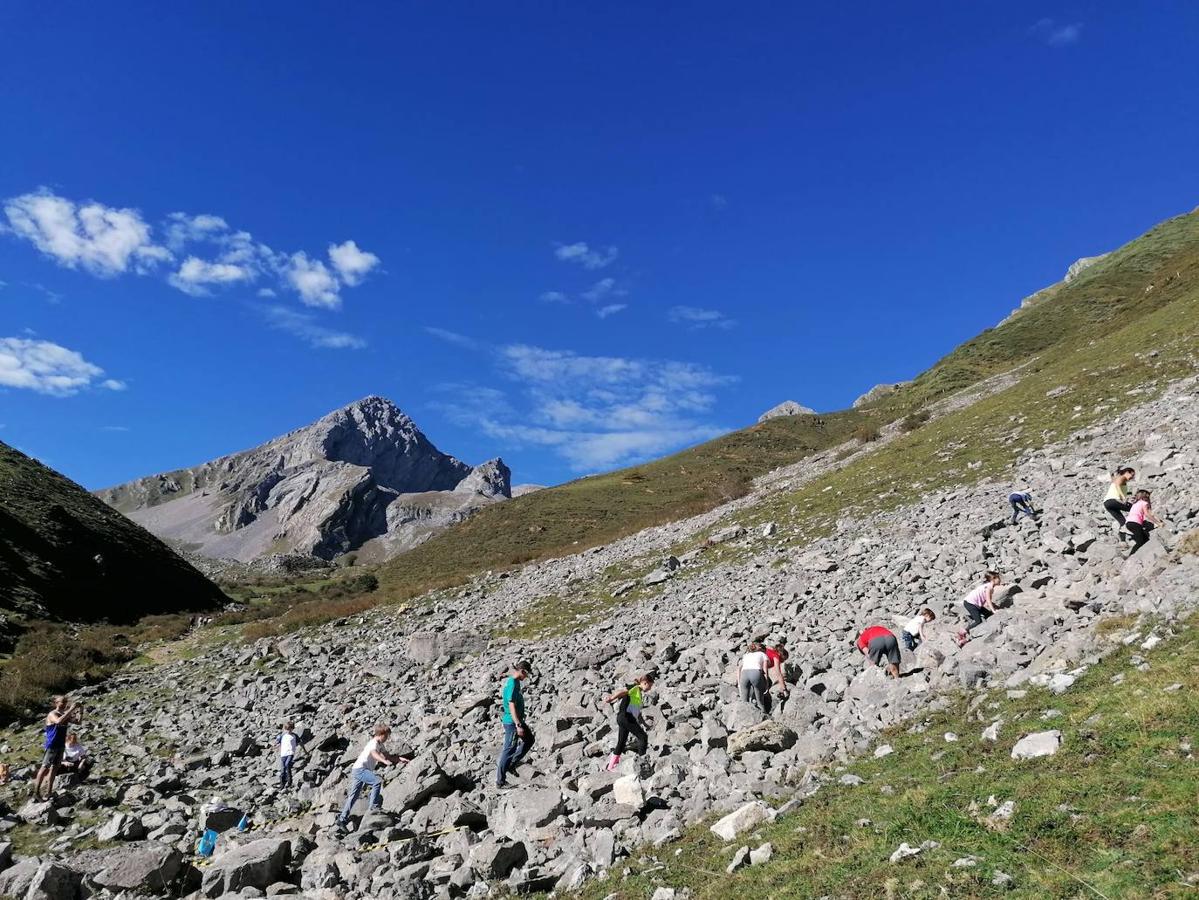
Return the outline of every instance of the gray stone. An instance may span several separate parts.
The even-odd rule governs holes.
[[[760,800],[747,803],[720,819],[709,828],[711,832],[725,841],[731,841],[742,833],[757,826],[773,817],[773,810],[765,803]]]
[[[1011,758],[1017,760],[1033,759],[1053,755],[1058,751],[1061,741],[1061,732],[1057,729],[1030,734],[1020,739],[1014,746],[1011,752]]]

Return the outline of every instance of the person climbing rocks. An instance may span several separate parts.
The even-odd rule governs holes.
[[[1008,500],[1013,511],[1012,515],[1011,524],[1015,525],[1021,515],[1025,515],[1031,518],[1035,521],[1039,515],[1033,506],[1031,493],[1027,492],[1014,492],[1009,494]]]
[[[44,752],[40,766],[34,780],[32,793],[35,800],[40,799],[42,783],[46,785],[44,800],[49,800],[52,795],[55,775],[63,759],[69,727],[73,723],[79,723],[82,719],[82,709],[76,704],[72,703],[67,695],[59,695],[52,698],[52,708],[45,718],[44,731]]]
[[[605,697],[604,702],[609,704],[619,703],[617,710],[617,741],[606,768],[608,772],[616,769],[626,748],[630,733],[635,737],[640,748],[636,752],[644,754],[648,749],[648,737],[641,721],[648,694],[655,682],[654,673],[644,673],[632,684]]]
[[[773,703],[770,692],[772,685],[777,685],[780,701],[785,700],[788,694],[787,684],[785,680],[784,664],[789,657],[785,638],[780,638],[775,641],[774,646],[764,646],[764,651],[767,657],[767,689],[766,698],[768,706]]]
[[[351,783],[347,799],[337,820],[337,825],[341,828],[345,828],[355,804],[364,788],[370,787],[368,809],[375,810],[381,807],[381,793],[383,778],[375,772],[376,764],[393,765],[410,762],[409,758],[389,752],[385,745],[392,731],[387,725],[379,724],[374,727],[373,735],[367,742],[351,770]]]
[[[993,597],[995,589],[1002,584],[1001,576],[993,571],[987,571],[984,576],[984,581],[963,598],[963,606],[970,620],[964,629],[959,630],[957,637],[959,645],[964,645],[969,639],[969,633],[972,629],[991,617],[995,612]]]
[[[1124,528],[1127,513],[1131,510],[1132,504],[1129,499],[1128,483],[1135,477],[1135,469],[1126,466],[1117,468],[1111,477],[1109,487],[1103,502],[1103,507],[1117,523],[1117,534],[1121,542],[1126,542],[1127,534]]]
[[[913,651],[923,642],[923,628],[925,624],[930,623],[937,618],[932,608],[925,607],[921,612],[906,623],[901,632],[901,639],[906,650]]]
[[[498,760],[496,774],[496,786],[501,789],[507,785],[507,776],[515,771],[534,744],[534,735],[525,718],[525,713],[522,684],[532,673],[532,664],[525,659],[515,663],[504,685],[501,700],[502,706],[503,744]]]
[[[737,681],[740,700],[744,702],[753,702],[764,712],[768,711],[767,680],[768,658],[760,642],[751,641],[737,667]]]
[[[59,774],[76,774],[77,781],[81,782],[87,778],[92,768],[93,761],[86,747],[79,741],[78,734],[72,729],[67,734],[62,760],[59,766]]]
[[[294,722],[286,721],[280,725],[280,733],[276,738],[276,743],[279,748],[279,787],[284,788],[292,786],[292,771],[298,750],[306,750],[294,732]]]
[[[1163,527],[1165,523],[1152,512],[1150,491],[1142,489],[1137,491],[1133,498],[1133,502],[1126,518],[1125,525],[1133,539],[1133,545],[1129,552],[1129,556],[1134,554],[1149,541],[1149,533],[1156,527]]]
[[[899,666],[901,658],[898,642],[894,634],[886,627],[875,625],[867,628],[859,635],[856,644],[859,651],[868,658],[867,669],[876,668],[884,656],[887,658],[886,671],[892,678],[899,679]]]

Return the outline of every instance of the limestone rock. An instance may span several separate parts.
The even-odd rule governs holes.
[[[1030,734],[1020,739],[1014,746],[1011,753],[1011,758],[1017,760],[1025,760],[1054,755],[1058,751],[1061,741],[1061,732],[1057,729]]]
[[[759,417],[758,422],[761,423],[773,418],[801,415],[817,415],[816,411],[810,408],[803,406],[792,400],[787,400],[773,407],[765,412]]]

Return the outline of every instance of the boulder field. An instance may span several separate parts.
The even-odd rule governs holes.
[[[1199,517],[1199,408],[1192,378],[1162,396],[1020,459],[1009,482],[947,487],[915,485],[903,505],[884,513],[842,518],[833,534],[793,547],[788,522],[740,524],[754,498],[684,522],[649,530],[604,547],[477,580],[401,611],[384,609],[309,631],[250,644],[193,638],[203,650],[191,658],[134,669],[80,695],[89,710],[82,739],[99,757],[96,777],[81,786],[65,786],[52,803],[18,805],[0,824],[35,823],[47,838],[44,852],[19,858],[0,843],[0,894],[31,898],[295,895],[322,898],[427,898],[570,889],[647,845],[664,846],[701,821],[730,841],[821,785],[829,762],[867,752],[881,731],[939,705],[954,692],[1042,688],[1062,693],[1113,644],[1095,626],[1109,617],[1139,616],[1150,630],[1192,610],[1199,599],[1199,557],[1179,551],[1179,538]],[[591,590],[619,562],[651,568],[602,615],[563,636],[516,640],[503,635],[534,604]],[[524,690],[536,746],[506,791],[494,788],[502,680],[514,660],[528,656],[536,671]],[[1133,464],[1167,525],[1131,558],[1101,506],[1111,468]],[[381,810],[356,809],[348,833],[334,828],[352,764],[376,721],[393,726],[392,749],[412,756],[411,764],[385,768]],[[764,635],[788,640],[787,692],[767,713],[738,699],[734,671],[748,640]],[[648,669],[659,675],[647,707],[649,752],[625,754],[615,771],[604,770],[616,730],[604,696]],[[869,624],[898,628],[926,605],[938,615],[916,652],[904,652],[898,681],[866,666],[853,640]],[[989,568],[1004,575],[998,613],[958,646],[962,598]],[[292,789],[277,788],[277,724],[290,718],[304,742]],[[1060,732],[1029,734],[1016,747],[1032,766],[1057,749]],[[1011,524],[1007,493],[1030,490],[1041,516]],[[221,832],[211,860],[196,860],[195,843],[206,826]],[[821,490],[793,474],[790,490]],[[668,555],[692,538],[694,550]],[[244,814],[255,827],[237,830]]]

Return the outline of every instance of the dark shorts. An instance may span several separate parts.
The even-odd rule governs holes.
[[[885,654],[890,664],[899,665],[900,661],[900,653],[898,643],[894,635],[882,635],[872,639],[867,646],[868,659],[877,666]]]
[[[64,748],[60,747],[56,748],[47,748],[44,753],[41,763],[41,767],[56,767],[60,765],[62,761],[64,753]]]

